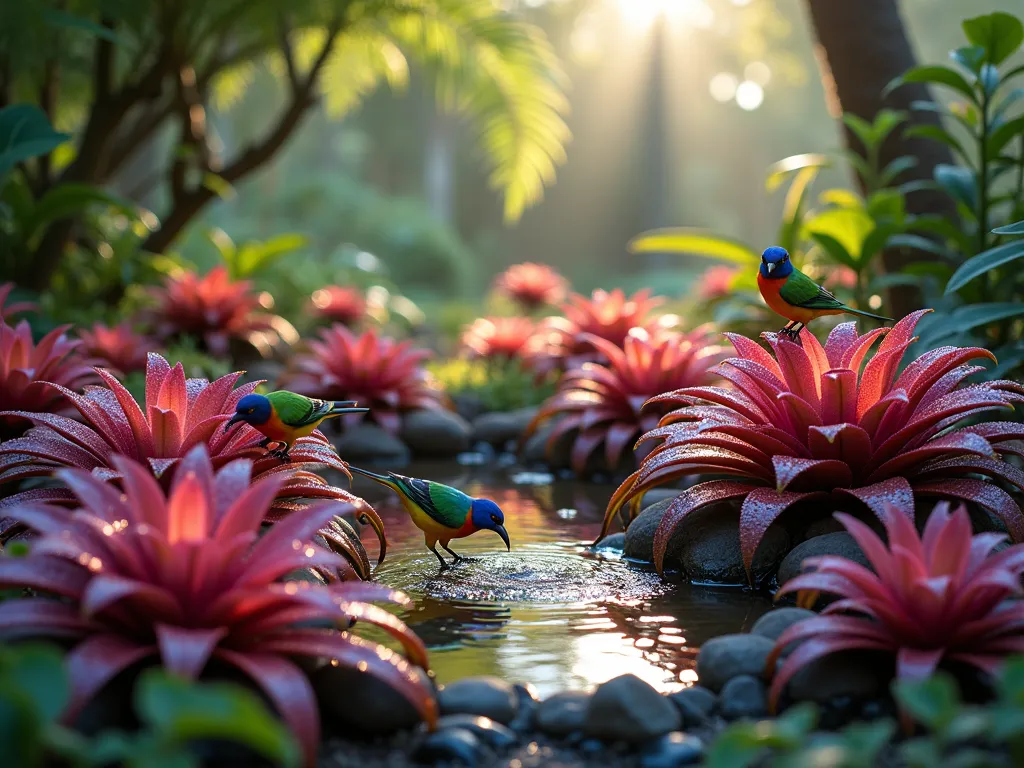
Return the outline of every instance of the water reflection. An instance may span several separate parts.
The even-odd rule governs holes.
[[[469,675],[490,674],[534,683],[542,695],[567,688],[584,688],[628,672],[667,692],[694,682],[694,660],[700,644],[714,635],[745,630],[770,606],[765,599],[738,591],[722,591],[684,585],[666,585],[656,574],[606,553],[592,553],[587,547],[600,530],[603,508],[613,488],[566,482],[542,485],[514,484],[505,470],[444,466],[415,466],[404,473],[451,484],[473,495],[491,497],[503,508],[513,550],[506,552],[499,538],[484,531],[451,544],[459,553],[474,558],[440,574],[435,557],[425,548],[422,536],[393,497],[382,496],[379,486],[358,484],[355,489],[371,500],[385,521],[390,547],[385,563],[376,571],[375,579],[409,593],[417,605],[403,616],[427,644],[440,683]]]

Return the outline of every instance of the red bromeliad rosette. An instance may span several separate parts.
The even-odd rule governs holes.
[[[564,300],[568,289],[568,281],[550,266],[529,262],[512,265],[495,280],[495,288],[498,292],[507,296],[529,310],[533,311],[549,305],[556,305]]]
[[[102,480],[118,481],[122,478],[115,459],[122,455],[147,465],[166,489],[173,480],[180,460],[195,446],[204,444],[216,469],[237,458],[252,458],[254,478],[284,473],[287,477],[268,513],[268,520],[278,520],[311,501],[330,499],[344,502],[377,531],[383,557],[386,548],[382,521],[363,499],[330,484],[313,470],[326,466],[350,476],[346,465],[319,431],[297,441],[291,451],[292,463],[284,464],[258,445],[264,437],[247,424],[225,433],[222,426],[234,413],[236,402],[259,386],[257,381],[235,387],[240,375],[236,372],[212,381],[186,378],[180,362],[172,368],[163,357],[151,352],[147,368],[145,401],[141,406],[108,370],[96,369],[106,386],[87,387],[82,396],[62,386],[54,386],[80,413],[84,423],[63,416],[22,411],[0,411],[0,417],[20,417],[37,424],[22,437],[0,443],[0,483],[51,475],[56,468],[71,467],[89,471]],[[68,488],[54,487],[23,491],[0,501],[0,529],[6,537],[16,532],[16,521],[10,517],[10,506],[28,501],[69,502],[75,498]],[[366,579],[371,567],[357,536],[338,522],[323,534],[349,557],[360,576]]]
[[[709,371],[721,357],[721,348],[711,344],[708,332],[701,330],[688,334],[659,334],[652,339],[646,331],[637,327],[625,338],[623,349],[597,336],[586,335],[585,339],[607,359],[607,364],[586,363],[563,374],[556,393],[544,403],[524,434],[524,440],[542,424],[553,418],[562,417],[547,441],[548,451],[568,432],[578,431],[572,447],[570,460],[574,471],[583,474],[591,454],[603,445],[608,469],[615,470],[626,447],[633,444],[641,433],[654,427],[666,409],[649,400],[656,394],[686,386],[693,386],[710,381]]]
[[[754,553],[769,525],[794,504],[836,493],[858,499],[880,516],[886,503],[912,512],[915,497],[963,498],[988,510],[1004,521],[1015,542],[1024,539],[1024,517],[1014,499],[995,484],[972,476],[981,475],[1024,488],[1024,473],[1001,459],[1000,453],[1021,454],[1024,423],[996,422],[959,426],[964,419],[997,410],[1006,410],[1024,399],[1024,387],[1012,381],[988,381],[961,386],[966,378],[982,369],[967,363],[994,355],[981,348],[942,347],[925,353],[896,375],[905,350],[914,342],[913,329],[925,310],[907,316],[890,329],[880,328],[858,336],[854,323],[842,323],[832,331],[824,348],[810,332],[801,333],[802,346],[772,333],[763,334],[776,356],[746,337],[726,333],[738,353],[713,370],[734,387],[688,387],[651,400],[683,407],[669,413],[640,440],[660,440],[639,469],[615,491],[606,513],[605,530],[626,502],[636,504],[646,490],[691,474],[710,473],[735,477],[702,483],[683,492],[670,506],[655,536],[655,564],[662,569],[667,545],[676,527],[693,511],[722,500],[742,500],[739,540],[748,574]],[[865,365],[870,347],[881,337],[883,343]]]
[[[433,354],[428,350],[414,348],[409,340],[400,342],[370,330],[358,336],[339,323],[319,331],[319,338],[308,342],[307,349],[293,356],[291,368],[281,376],[281,387],[312,397],[333,400],[354,400],[371,411],[367,414],[353,414],[340,417],[344,423],[358,422],[364,417],[371,418],[392,434],[397,434],[400,424],[399,411],[423,408],[430,409],[445,409],[444,393],[434,385],[422,363]]]
[[[16,314],[35,311],[38,309],[37,305],[31,302],[15,302],[7,305],[7,298],[16,286],[11,282],[0,284],[0,320],[5,320],[12,317]]]
[[[95,360],[95,364],[115,370],[122,375],[146,370],[149,352],[156,346],[153,340],[134,331],[130,323],[125,322],[112,327],[97,323],[89,330],[82,329],[77,331],[87,353]]]
[[[349,327],[357,327],[367,316],[367,303],[363,294],[358,288],[351,286],[343,286],[331,285],[316,290],[312,295],[310,301],[310,307],[313,315],[333,322],[337,322]]]
[[[342,557],[310,542],[337,513],[340,505],[332,501],[296,511],[261,535],[260,528],[270,505],[293,475],[292,470],[251,481],[252,462],[243,459],[224,464],[217,473],[201,443],[183,458],[167,493],[148,467],[119,455],[112,459],[124,491],[83,470],[59,470],[58,477],[75,495],[76,510],[30,501],[11,511],[39,534],[27,556],[0,558],[0,584],[5,588],[27,588],[54,596],[11,599],[0,602],[0,639],[48,636],[73,641],[66,660],[72,685],[72,699],[67,716],[72,717],[118,673],[145,659],[157,659],[168,671],[186,678],[200,677],[212,659],[238,669],[262,690],[302,744],[308,765],[315,765],[320,730],[317,703],[310,681],[293,657],[325,658],[380,678],[409,700],[430,724],[436,719],[436,701],[421,669],[428,666],[426,649],[418,637],[394,615],[365,601],[410,602],[404,595],[381,585],[355,582],[322,585],[281,579],[301,568],[335,569],[343,564]],[[348,628],[354,620],[382,628],[403,644],[405,655],[331,627]]]
[[[778,639],[767,663],[770,671],[786,648],[799,643],[774,674],[770,695],[773,710],[786,685],[796,672],[820,657],[847,650],[870,650],[895,656],[896,678],[914,680],[928,678],[942,661],[963,662],[993,675],[1008,655],[1024,652],[1024,602],[1013,598],[1021,595],[1021,576],[1024,571],[1024,545],[1015,545],[993,555],[993,549],[1005,536],[986,532],[972,537],[969,516],[962,506],[950,515],[947,503],[940,503],[930,515],[921,538],[908,517],[890,506],[884,515],[888,546],[867,525],[841,512],[836,515],[866,555],[873,570],[838,555],[808,558],[803,565],[814,570],[791,579],[779,590],[778,595],[806,590],[828,592],[840,598],[823,609],[822,615],[799,622],[785,631]]]
[[[466,327],[461,338],[462,347],[470,357],[485,360],[517,360],[528,362],[533,353],[531,344],[535,337],[537,327],[532,319],[521,317],[480,317]]]
[[[29,323],[23,320],[13,328],[0,318],[0,402],[5,411],[18,411],[30,413],[63,413],[71,408],[64,391],[76,390],[97,379],[89,361],[82,355],[82,342],[67,338],[65,334],[70,326],[59,327],[44,336],[38,343],[34,343]],[[29,425],[28,416],[23,417],[9,414],[0,414],[0,440],[21,434]]]

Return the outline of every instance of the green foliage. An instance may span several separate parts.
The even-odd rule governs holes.
[[[965,306],[955,307],[943,317],[929,318],[922,328],[922,339],[927,345],[973,343],[989,348],[1001,359],[1000,374],[1024,362],[1024,345],[1019,341],[1022,329],[1021,312],[1014,312],[1010,305],[1024,303],[1024,289],[1017,260],[1024,256],[1024,243],[1020,238],[1024,213],[1024,89],[1014,86],[1024,78],[1024,68],[1005,66],[1008,58],[1020,50],[1024,36],[1024,25],[1012,15],[999,12],[966,20],[962,27],[968,44],[951,53],[951,65],[930,65],[915,68],[893,82],[890,89],[906,82],[921,82],[942,86],[955,96],[951,104],[917,103],[913,107],[939,112],[945,125],[916,127],[907,133],[940,142],[951,148],[962,165],[941,165],[935,170],[934,185],[954,200],[962,227],[962,233],[943,220],[923,218],[915,228],[936,239],[933,252],[941,257],[933,273],[945,282],[945,295],[955,297]]]
[[[55,131],[45,113],[34,104],[14,104],[0,109],[0,183],[16,165],[31,159],[48,154],[70,138],[68,134]]]
[[[45,645],[0,645],[0,736],[4,744],[6,764],[27,768],[40,768],[57,760],[73,768],[98,768],[115,764],[131,768],[197,768],[201,763],[189,746],[203,739],[237,744],[281,767],[300,765],[299,747],[282,723],[269,712],[258,696],[243,687],[222,683],[191,683],[157,668],[142,672],[135,688],[135,706],[143,727],[136,732],[106,731],[90,740],[58,722],[70,699],[70,687],[60,651]]]
[[[558,375],[552,374],[539,380],[536,375],[519,360],[501,361],[468,360],[461,358],[448,359],[427,364],[428,371],[437,379],[448,394],[453,396],[470,394],[478,397],[488,411],[508,411],[529,406],[538,406],[555,392]]]
[[[163,354],[172,366],[177,362],[181,362],[187,377],[192,378],[203,378],[212,381],[225,375],[232,371],[230,361],[216,358],[202,352],[199,348],[196,340],[190,337],[182,337],[178,342],[168,347]]]
[[[266,272],[270,266],[286,255],[294,254],[304,248],[307,242],[304,236],[294,233],[279,235],[264,241],[248,241],[239,246],[222,230],[214,229],[208,233],[209,240],[217,249],[233,281],[250,279]]]

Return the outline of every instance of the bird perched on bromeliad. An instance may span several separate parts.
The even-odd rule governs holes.
[[[488,499],[474,498],[452,487],[436,482],[412,478],[390,472],[383,475],[349,465],[351,471],[369,478],[393,490],[398,496],[415,525],[423,531],[426,544],[439,560],[442,571],[450,565],[435,547],[439,543],[454,559],[453,564],[466,559],[447,546],[452,539],[464,538],[478,531],[487,530],[498,533],[510,552],[510,540],[504,525],[504,515],[496,503]]]
[[[810,321],[822,316],[848,313],[888,322],[892,319],[849,307],[841,302],[831,293],[803,273],[792,264],[788,252],[781,247],[773,246],[763,251],[757,281],[760,292],[769,308],[789,321],[779,332],[795,340],[799,338],[799,331]]]
[[[324,420],[350,413],[362,413],[370,409],[357,407],[355,401],[325,401],[282,390],[273,392],[266,395],[254,393],[242,397],[236,405],[236,412],[225,425],[225,432],[238,422],[248,423],[267,438],[259,444],[272,455],[285,461],[290,461],[288,451],[297,440],[311,434]],[[271,450],[272,443],[282,447]]]

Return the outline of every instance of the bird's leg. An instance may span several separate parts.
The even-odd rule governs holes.
[[[779,335],[789,336],[791,328],[792,328],[796,321],[789,321],[783,328],[778,331]]]
[[[440,570],[443,571],[447,570],[450,566],[441,555],[437,552],[436,547],[436,542],[428,547],[435,555],[439,561],[440,565]]]
[[[267,437],[258,444],[258,447],[264,448],[269,450],[269,446],[274,442],[271,438]]]
[[[271,455],[279,459],[283,462],[288,463],[292,462],[288,451],[290,446],[284,443],[284,447],[270,452]]]
[[[470,562],[472,558],[463,557],[457,553],[448,546],[442,543],[441,547],[454,557],[454,563],[465,562]]]

